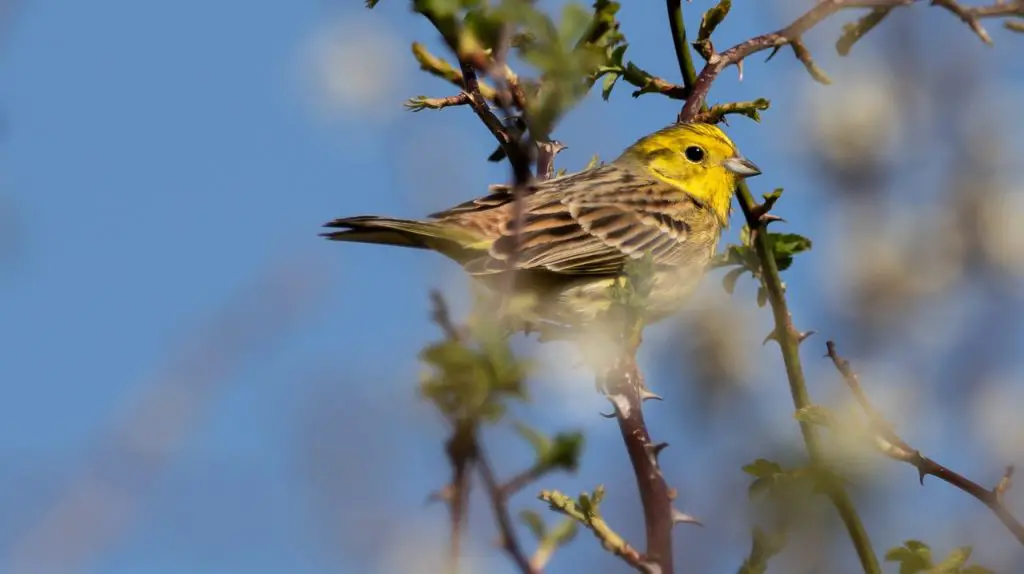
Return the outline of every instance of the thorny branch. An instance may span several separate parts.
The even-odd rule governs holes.
[[[451,539],[449,555],[449,572],[458,572],[462,529],[467,509],[469,489],[469,470],[474,464],[482,479],[500,530],[502,547],[510,556],[523,574],[535,574],[535,570],[524,552],[513,527],[507,503],[508,495],[497,482],[490,464],[477,439],[475,420],[453,420],[452,437],[447,441],[446,449],[452,466],[453,476],[452,482],[436,497],[448,501],[451,518]],[[455,341],[465,340],[464,332],[452,320],[447,304],[440,294],[434,290],[431,294],[432,306],[432,319],[443,331],[448,339]]]
[[[999,482],[991,489],[982,486],[925,456],[909,445],[895,433],[892,427],[873,406],[861,386],[857,375],[853,370],[848,360],[839,355],[834,341],[826,341],[827,354],[868,419],[872,430],[876,433],[877,445],[885,456],[911,465],[917,468],[921,485],[926,475],[933,476],[959,489],[973,497],[989,508],[1020,543],[1024,546],[1024,526],[1017,520],[1003,503],[1002,496],[1010,487],[1014,466],[1008,466]]]
[[[644,560],[658,565],[662,573],[674,572],[671,533],[674,524],[672,502],[676,492],[668,487],[659,467],[657,455],[667,444],[654,444],[647,429],[642,410],[643,399],[641,394],[644,384],[636,362],[634,349],[619,360],[619,364],[601,375],[600,385],[614,405],[616,418],[635,474],[643,511],[646,535],[646,548]]]
[[[704,104],[710,87],[720,73],[729,66],[740,65],[749,55],[773,48],[773,54],[786,45],[791,46],[797,58],[803,63],[813,77],[820,82],[829,83],[828,79],[812,60],[809,52],[802,41],[802,35],[825,19],[841,10],[859,8],[871,8],[872,12],[865,16],[860,27],[853,25],[838,45],[841,53],[848,51],[853,42],[878,23],[894,8],[912,5],[924,0],[820,0],[816,5],[785,28],[749,39],[719,53],[712,48],[706,56],[707,61],[696,81],[679,117],[680,121],[690,121],[696,117]],[[980,23],[980,19],[1016,16],[1024,16],[1024,0],[998,1],[991,5],[969,8],[963,6],[955,0],[929,0],[930,4],[944,9],[958,16],[988,45],[993,41]]]
[[[774,319],[774,329],[769,338],[776,340],[781,349],[794,406],[798,411],[811,404],[799,353],[800,345],[811,333],[801,333],[794,325],[789,311],[784,288],[767,231],[767,224],[773,219],[768,211],[774,200],[759,204],[755,201],[746,184],[741,182],[737,187],[736,195],[751,233],[761,269],[761,280],[767,292]],[[881,574],[881,570],[869,536],[851,499],[843,485],[837,481],[832,481],[826,485],[826,493],[843,522],[863,568],[865,574]],[[820,467],[824,462],[818,435],[809,423],[801,421],[800,427],[811,464]]]
[[[501,539],[501,546],[523,574],[535,574],[536,570],[527,556],[517,538],[508,508],[506,494],[495,478],[493,470],[488,461],[478,449],[477,456],[477,466],[491,502],[493,512],[498,523]]]

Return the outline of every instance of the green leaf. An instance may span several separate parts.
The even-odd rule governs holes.
[[[373,9],[379,2],[379,0],[365,0],[365,7],[369,9]]]
[[[782,468],[778,463],[762,458],[760,458],[751,463],[742,467],[743,472],[758,478],[767,478],[783,472]]]
[[[916,574],[927,571],[932,565],[931,552],[929,547],[925,544],[916,540],[906,540],[903,546],[890,549],[885,553],[884,560],[890,562],[898,562],[900,565],[899,574]]]
[[[543,520],[537,512],[530,510],[522,510],[519,515],[520,520],[524,523],[534,536],[539,540],[543,540],[547,535],[547,531],[546,526]]]
[[[537,457],[543,456],[550,448],[551,440],[538,431],[521,422],[517,421],[514,426],[517,432],[528,442],[534,450]]]
[[[764,574],[767,570],[769,559],[780,553],[785,546],[786,541],[785,532],[770,534],[764,532],[761,528],[755,527],[752,531],[752,546],[748,556],[738,571],[738,574]]]
[[[769,232],[768,236],[771,247],[775,256],[777,266],[780,272],[787,269],[792,265],[794,255],[811,249],[812,243],[810,239],[795,233],[779,233]]]
[[[962,546],[955,549],[941,562],[932,568],[929,574],[959,574],[961,568],[967,561],[970,557],[972,550],[972,546]]]
[[[607,101],[609,99],[610,95],[620,76],[618,73],[609,73],[605,74],[602,86],[602,92],[601,92],[603,100]]]
[[[559,24],[559,36],[564,45],[574,44],[579,41],[586,41],[584,32],[590,30],[592,17],[590,13],[580,5],[573,3],[569,3],[563,7],[561,20]]]
[[[585,440],[583,433],[579,432],[558,433],[540,462],[548,468],[558,468],[573,472],[577,470]]]

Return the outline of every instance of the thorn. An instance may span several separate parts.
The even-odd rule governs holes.
[[[758,220],[765,225],[767,225],[773,222],[787,222],[784,218],[770,213],[766,213],[759,216]]]
[[[429,494],[424,503],[425,505],[437,502],[442,502],[449,503],[453,498],[455,489],[453,485],[449,484],[440,489]]]
[[[606,397],[612,404],[614,406],[616,415],[627,419],[630,415],[630,404],[628,398],[625,396],[620,394],[618,395],[606,395]]]
[[[778,45],[773,48],[771,52],[767,57],[765,61],[766,62],[770,61],[781,49],[782,45]]]
[[[655,400],[662,401],[663,399],[662,397],[654,393],[645,387],[641,387],[639,391],[640,398],[644,401],[651,400]]]
[[[993,492],[997,501],[1001,499],[1004,493],[1012,487],[1012,477],[1015,471],[1015,465],[1008,465],[1006,468],[1003,476],[993,489]]]
[[[774,328],[765,338],[762,343],[763,346],[767,344],[770,341],[778,341],[777,331]]]
[[[738,70],[738,81],[742,82],[744,73],[743,75],[744,70],[743,65],[744,60],[741,60],[737,62],[736,66]]]
[[[661,567],[657,563],[651,562],[646,561],[639,564],[639,569],[646,574],[662,574]]]
[[[611,419],[616,418],[616,416],[614,412],[609,414],[599,412],[598,414],[602,417],[607,419]]]
[[[925,473],[923,469],[919,468],[918,467],[919,477],[919,482],[923,487],[923,482],[925,477],[927,473]]]
[[[644,447],[656,459],[664,449],[668,447],[670,443],[664,442],[653,444],[646,444]]]
[[[682,512],[675,508],[672,508],[672,517],[673,523],[678,524],[682,523],[687,524],[693,524],[699,526],[703,526],[703,524],[697,519],[692,516]]]
[[[814,330],[810,330],[803,332],[799,333],[797,338],[799,343],[801,343],[808,338],[817,332]]]

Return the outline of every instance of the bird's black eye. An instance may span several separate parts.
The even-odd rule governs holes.
[[[698,163],[702,162],[705,156],[705,151],[701,147],[697,146],[688,146],[684,151],[684,155],[688,161],[694,163]]]

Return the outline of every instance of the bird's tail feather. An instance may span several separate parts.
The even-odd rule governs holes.
[[[336,219],[323,226],[340,230],[320,234],[330,240],[389,245],[435,250],[460,262],[468,259],[478,251],[469,247],[471,239],[441,222],[423,221],[373,216],[358,216]]]

